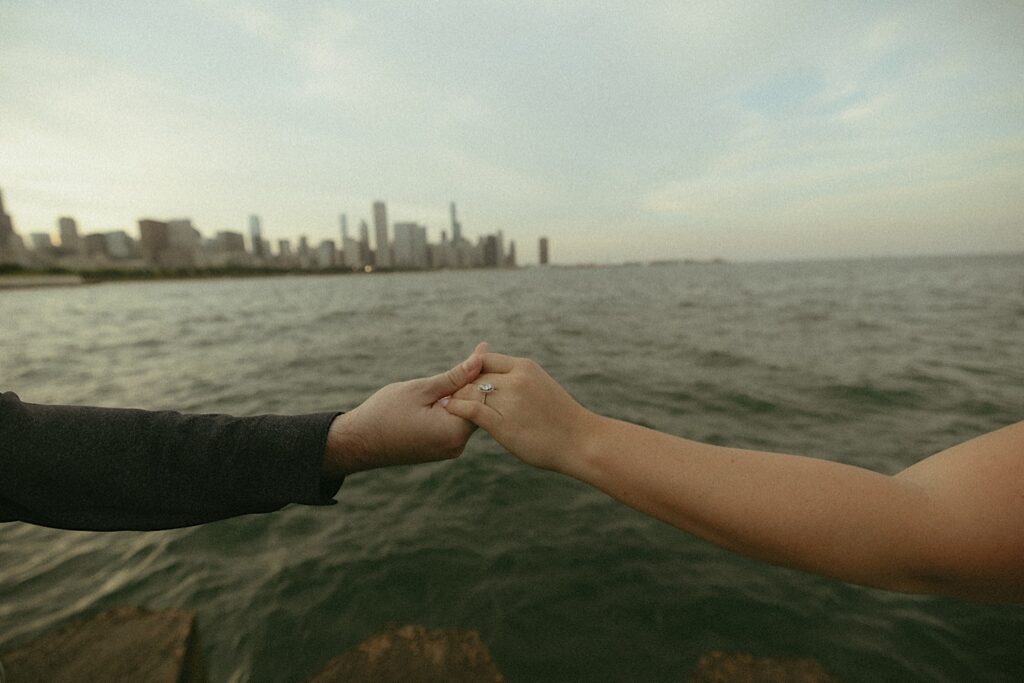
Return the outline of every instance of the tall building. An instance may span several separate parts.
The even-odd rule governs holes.
[[[60,217],[58,221],[61,249],[67,253],[76,253],[80,252],[82,247],[81,240],[79,235],[76,221],[70,217]]]
[[[136,242],[123,230],[106,232],[104,235],[106,253],[113,259],[125,260],[130,259],[136,256]]]
[[[369,226],[365,220],[360,220],[360,226],[359,247],[360,261],[365,265],[371,263],[371,255],[369,235]]]
[[[175,219],[167,221],[167,230],[168,248],[163,258],[167,265],[179,268],[195,266],[199,260],[202,243],[201,234],[192,224],[190,219]]]
[[[430,259],[427,243],[427,232],[426,227],[413,222],[406,223],[396,223],[394,227],[394,266],[400,268],[409,268],[424,269],[428,267]]]
[[[317,248],[315,254],[317,266],[321,268],[329,268],[336,264],[336,246],[334,240],[323,240]]]
[[[461,241],[451,243],[454,256],[453,261],[454,266],[460,268],[470,268],[480,265],[478,255],[479,251],[477,246],[465,239]]]
[[[52,251],[54,246],[51,237],[50,233],[32,233],[30,236],[34,251],[45,253]]]
[[[341,252],[338,258],[341,265],[356,270],[362,269],[365,264],[363,255],[364,251],[361,242],[354,239],[350,238],[348,229],[347,214],[340,214],[341,240],[340,246]]]
[[[373,212],[376,243],[376,266],[385,268],[393,266],[390,250],[386,204],[382,201],[376,201],[373,205]]]
[[[168,244],[172,248],[188,252],[198,249],[201,245],[201,236],[199,232],[192,224],[190,219],[176,219],[167,221]]]
[[[516,261],[516,245],[514,240],[510,240],[509,245],[508,252],[506,256],[505,263],[507,267],[515,268],[517,264]]]
[[[5,213],[2,195],[0,193],[0,265],[7,264],[26,265],[28,260],[21,237],[15,232],[12,217]]]
[[[249,220],[251,247],[252,252],[254,256],[259,257],[264,256],[263,249],[264,243],[261,234],[261,224],[259,215],[250,215]]]
[[[451,202],[450,205],[451,225],[452,233],[452,241],[457,244],[462,240],[462,236],[461,225],[457,219],[456,212],[456,206],[455,202]]]
[[[547,237],[541,237],[539,241],[539,265],[547,265],[549,262],[549,242]]]
[[[140,219],[138,223],[140,236],[140,245],[143,258],[154,265],[160,263],[169,247],[168,223],[151,219]]]
[[[482,244],[483,249],[482,256],[482,265],[485,267],[497,267],[500,263],[500,239],[498,235],[488,235],[484,237]]]
[[[93,258],[109,256],[109,253],[106,236],[101,233],[87,234],[83,238],[84,250],[86,255]]]
[[[342,265],[354,270],[359,270],[363,268],[365,264],[362,257],[362,252],[361,243],[349,237],[345,237],[341,245],[342,259]]]
[[[216,250],[223,252],[238,253],[245,251],[244,237],[242,233],[230,231],[218,231],[214,241]]]
[[[441,231],[441,243],[428,245],[430,256],[430,260],[429,267],[434,269],[447,268],[455,265],[454,249],[448,239],[447,231]]]

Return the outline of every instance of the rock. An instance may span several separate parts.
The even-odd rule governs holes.
[[[310,679],[310,683],[469,683],[491,682],[502,683],[506,680],[496,667],[487,648],[476,631],[428,630],[421,626],[407,625],[399,628],[390,628],[367,639],[354,648],[331,660],[323,670]]]
[[[712,651],[703,655],[699,661],[696,670],[690,679],[690,683],[839,683],[839,679],[833,676],[815,659],[794,659],[756,658],[748,654]]]
[[[113,608],[88,620],[76,622],[44,635],[16,649],[0,654],[8,682],[43,681],[50,683],[80,683],[117,681],[183,683],[205,683],[206,677],[198,639],[195,613],[187,610],[170,609],[155,611],[132,607]]]

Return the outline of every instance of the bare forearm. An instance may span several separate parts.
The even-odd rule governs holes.
[[[604,491],[632,507],[731,550],[774,563],[890,590],[938,593],[975,599],[1024,602],[1024,421],[937,453],[892,477],[848,465],[804,457],[725,448],[698,443],[596,415],[581,406],[533,360],[486,353],[482,380],[501,388],[487,404],[469,389],[460,390],[447,405],[449,411],[482,427],[526,463],[572,476]]]
[[[876,587],[909,591],[929,590],[929,548],[943,525],[942,516],[923,488],[916,484],[855,467],[806,457],[724,448],[687,440],[599,416],[577,455],[561,460],[560,471],[595,486],[632,507],[725,548],[766,561]]]

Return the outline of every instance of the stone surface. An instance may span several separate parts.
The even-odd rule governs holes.
[[[813,659],[794,659],[756,658],[748,654],[711,651],[702,656],[698,663],[696,670],[690,679],[690,683],[840,683],[838,679],[830,674],[819,662]]]
[[[388,629],[367,639],[354,648],[331,660],[321,672],[310,679],[310,683],[452,683],[502,683],[506,680],[494,664],[489,651],[477,631],[429,630],[421,626],[408,625]]]
[[[50,683],[80,683],[117,681],[183,683],[204,683],[206,679],[199,645],[194,611],[172,609],[153,611],[132,607],[114,608],[87,620],[73,623],[39,637],[23,646],[0,655],[8,682],[43,681]]]

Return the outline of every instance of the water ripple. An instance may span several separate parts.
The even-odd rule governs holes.
[[[235,413],[304,412],[352,406],[387,381],[439,372],[485,338],[499,351],[533,356],[590,408],[644,425],[715,443],[817,455],[893,473],[922,456],[1024,416],[1022,257],[684,267],[441,273],[371,277],[321,277],[113,284],[55,292],[0,293],[0,377],[26,399]],[[843,680],[1017,680],[1024,667],[1024,618],[1019,609],[884,594],[740,559],[652,520],[573,480],[527,468],[481,433],[455,462],[358,474],[347,479],[336,508],[298,508],[183,530],[144,534],[80,534],[12,524],[0,526],[0,650],[69,620],[118,604],[190,607],[198,611],[213,680],[303,680],[333,656],[391,622],[478,629],[510,680],[681,680],[708,648],[817,658]]]

